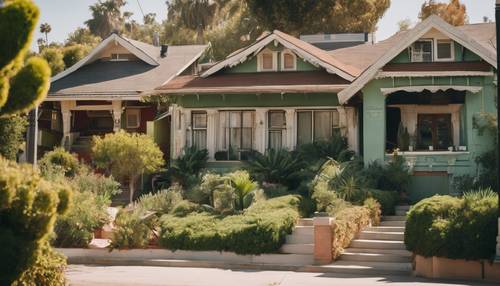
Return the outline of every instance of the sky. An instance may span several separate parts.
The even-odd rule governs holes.
[[[49,41],[64,42],[68,34],[80,26],[84,26],[84,22],[89,19],[91,15],[88,7],[98,1],[96,0],[33,0],[41,8],[41,16],[39,24],[47,22],[51,25],[52,31],[49,35]],[[380,41],[394,34],[398,29],[397,22],[407,18],[416,23],[418,19],[418,13],[422,4],[426,0],[393,0],[390,7],[378,24],[378,29],[376,33],[376,40]],[[166,7],[165,0],[129,0],[124,10],[134,12],[132,18],[142,23],[142,15],[138,2],[142,7],[144,14],[153,12],[157,14],[157,20],[161,21],[166,18]],[[494,6],[495,0],[460,0],[466,5],[470,23],[475,23],[482,22],[484,15],[494,20]],[[37,50],[36,39],[42,37],[38,28],[33,38],[32,49]]]

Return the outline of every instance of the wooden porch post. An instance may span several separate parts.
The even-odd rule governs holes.
[[[120,100],[116,100],[112,101],[112,111],[113,123],[114,123],[113,127],[113,131],[116,132],[120,130],[121,129],[121,125],[122,107],[122,101]]]
[[[71,145],[70,139],[71,125],[71,108],[72,102],[68,101],[61,101],[61,106],[62,124],[63,136],[61,142],[61,146],[64,148],[69,148]]]

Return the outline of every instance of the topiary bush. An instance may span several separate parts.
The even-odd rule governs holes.
[[[294,196],[286,196],[256,203],[251,206],[240,215],[223,216],[206,213],[192,213],[184,217],[180,217],[173,215],[166,215],[161,218],[161,227],[159,243],[163,247],[174,250],[180,249],[185,250],[206,250],[231,251],[240,254],[253,254],[268,253],[277,251],[285,241],[286,235],[290,233],[296,221],[299,217],[298,210],[301,198]]]
[[[474,195],[469,197],[459,198],[447,196],[435,196],[421,201],[412,207],[408,215],[405,234],[405,242],[407,249],[415,253],[426,257],[437,256],[455,259],[490,259],[495,252],[496,238],[496,231],[498,204],[498,199],[497,195],[483,196]]]
[[[50,172],[59,171],[63,172],[65,176],[72,177],[76,175],[80,170],[82,166],[75,155],[68,152],[62,147],[58,147],[52,151],[48,152],[39,160],[38,164],[42,174],[46,175],[50,173]]]
[[[57,216],[66,212],[71,200],[71,187],[45,181],[30,165],[20,166],[13,162],[0,158],[0,246],[0,258],[0,285],[10,285],[37,261],[42,254],[41,249],[51,233]]]
[[[136,207],[142,210],[147,211],[151,211],[155,212],[159,214],[164,214],[168,213],[179,203],[183,200],[182,195],[182,189],[178,186],[173,186],[168,189],[159,191],[159,192],[152,194],[146,194],[141,196],[136,203]]]

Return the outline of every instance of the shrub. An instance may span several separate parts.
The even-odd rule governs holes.
[[[202,210],[200,206],[198,204],[185,200],[183,200],[174,206],[171,212],[174,216],[183,217],[195,212],[198,212]]]
[[[236,197],[236,205],[239,210],[242,210],[246,208],[251,204],[252,200],[245,199],[253,192],[258,188],[258,184],[250,179],[250,174],[246,171],[235,171],[227,175],[230,180],[232,186]]]
[[[407,249],[425,257],[436,256],[446,257],[454,259],[489,259],[495,251],[495,247],[498,200],[497,196],[474,194],[461,199],[448,196],[436,196],[420,201],[409,211],[405,235],[405,242]]]
[[[157,217],[153,215],[138,209],[132,210],[128,210],[122,209],[117,215],[115,222],[116,227],[110,244],[111,249],[116,249],[145,248],[153,237],[153,231],[157,225]]]
[[[119,182],[115,181],[113,177],[109,177],[99,174],[94,173],[86,167],[81,167],[79,173],[71,181],[74,188],[82,192],[90,192],[94,194],[105,203],[110,204],[112,197],[122,192],[121,190]]]
[[[223,184],[223,185],[219,187],[214,191],[213,196],[214,197],[213,206],[216,211],[222,214],[229,214],[233,213],[236,208],[237,195],[236,195],[235,190],[231,185],[227,184]]]
[[[208,159],[208,152],[206,149],[200,150],[195,146],[193,146],[184,149],[183,153],[180,157],[173,161],[171,168],[171,172],[173,179],[184,187],[189,187],[193,181],[196,181],[196,179],[200,173],[206,166]]]
[[[289,193],[288,189],[287,187],[280,184],[263,184],[263,186],[264,194],[265,194],[267,198],[273,198],[288,195]]]
[[[66,257],[53,249],[46,242],[41,248],[41,255],[37,259],[32,266],[27,269],[11,286],[34,285],[43,285],[62,286],[66,285],[65,273],[66,263]]]
[[[56,247],[87,247],[92,240],[94,231],[102,226],[110,220],[109,216],[107,212],[108,203],[97,196],[95,193],[86,191],[74,191],[73,198],[74,203],[67,213],[58,217],[54,228],[55,236],[53,243]]]
[[[145,211],[153,211],[162,214],[169,213],[177,204],[183,200],[180,187],[173,186],[168,189],[160,191],[154,194],[149,194],[143,195],[138,199],[137,204],[137,208],[141,209]]]
[[[381,206],[382,214],[387,215],[392,215],[395,213],[395,209],[399,201],[399,196],[397,192],[393,191],[387,191],[371,189],[367,189],[365,190],[367,193],[367,197],[371,197],[378,201],[379,202]]]
[[[3,117],[0,118],[0,155],[10,160],[16,160],[18,154],[23,143],[25,139],[24,134],[28,125],[28,122],[25,116],[17,115],[13,115],[15,116]]]
[[[301,159],[292,153],[284,149],[272,149],[263,154],[256,152],[250,155],[249,159],[246,163],[246,166],[251,175],[261,182],[281,184],[286,186],[291,190],[299,184],[303,175],[302,173],[304,165]]]
[[[71,201],[71,189],[67,186],[48,182],[41,178],[39,174],[30,165],[20,166],[13,162],[0,158],[0,246],[0,258],[0,285],[9,285],[13,282],[40,257],[42,244],[47,243],[48,236],[52,232],[54,223],[58,215],[66,211]]]
[[[359,232],[362,228],[370,224],[371,217],[370,216],[371,212],[367,207],[359,206],[348,206],[334,212],[330,211],[330,215],[336,218],[334,231],[334,235],[335,239],[333,245],[333,255],[334,259],[341,255],[343,249],[349,245],[353,239]]]
[[[313,164],[317,162],[320,164],[324,163],[327,159],[332,159],[339,162],[345,162],[351,160],[355,153],[348,149],[348,143],[346,138],[337,133],[329,140],[316,142],[299,146],[297,150],[301,158],[310,164]]]
[[[59,147],[45,154],[39,161],[39,165],[41,172],[45,175],[55,170],[59,170],[63,172],[65,176],[72,177],[76,175],[80,171],[81,166],[78,160],[75,155],[68,152],[63,148]]]
[[[300,199],[294,196],[286,196],[253,204],[240,215],[225,216],[216,216],[205,213],[195,213],[181,218],[170,215],[165,215],[161,219],[160,245],[168,249],[232,251],[241,254],[257,254],[277,251],[285,241],[286,235],[291,232],[294,224],[299,216],[297,211]]]
[[[407,192],[410,180],[410,174],[404,158],[396,153],[393,157],[387,164],[383,165],[377,161],[370,164],[367,168],[359,175],[365,179],[364,185],[370,188],[391,191],[395,191],[401,194]]]
[[[369,209],[370,213],[371,223],[374,225],[378,225],[380,224],[382,211],[381,210],[381,204],[376,200],[372,198],[367,198],[362,205]]]

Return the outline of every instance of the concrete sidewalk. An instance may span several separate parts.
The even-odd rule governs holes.
[[[183,268],[128,266],[101,266],[69,265],[66,275],[71,285],[80,286],[88,285],[105,286],[111,285],[132,286],[146,285],[193,286],[211,285],[224,286],[282,286],[297,286],[301,285],[316,286],[327,286],[337,285],[341,286],[368,285],[402,285],[406,286],[469,285],[495,285],[475,282],[440,281],[411,277],[386,276],[376,275],[362,277],[348,274],[332,273],[327,274],[321,273],[309,273],[285,271],[232,270],[226,270],[210,268]]]

